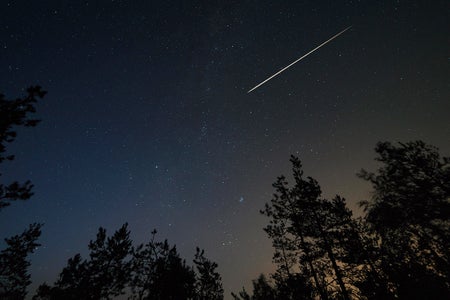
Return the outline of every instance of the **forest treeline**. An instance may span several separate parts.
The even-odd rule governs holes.
[[[343,299],[450,299],[450,246],[450,157],[441,157],[437,148],[420,141],[403,143],[379,142],[375,148],[378,169],[373,172],[361,170],[358,176],[372,185],[372,197],[359,203],[364,212],[362,217],[354,217],[344,198],[338,195],[329,200],[322,197],[320,185],[315,179],[304,175],[300,158],[291,156],[292,173],[289,177],[279,176],[273,186],[275,191],[273,197],[260,212],[269,220],[264,229],[272,242],[274,251],[273,260],[277,270],[272,274],[261,275],[253,281],[252,291],[242,290],[231,295],[236,300]],[[167,240],[157,240],[155,230],[146,244],[133,245],[126,223],[109,237],[104,228],[99,228],[96,238],[88,243],[89,257],[84,259],[78,254],[69,259],[54,284],[42,283],[34,294],[33,299],[111,299],[124,294],[128,299],[183,300],[223,299],[224,295],[217,263],[206,258],[204,251],[198,248],[191,264],[182,259],[175,246],[169,244]],[[42,224],[33,223],[21,234],[5,239],[6,248],[0,251],[0,299],[24,299],[31,281],[29,256],[38,247]],[[0,94],[0,164],[15,157],[6,153],[6,145],[14,140],[16,126],[35,126],[39,121],[31,117],[37,100],[46,94],[40,87],[30,87],[26,97],[8,101]],[[28,181],[0,185],[0,210],[19,200],[28,200],[32,195],[32,183]]]
[[[223,290],[220,276],[217,270],[217,264],[207,259],[204,255],[204,251],[197,248],[194,260],[194,267],[189,266],[180,256],[175,246],[170,246],[167,241],[155,241],[156,230],[152,232],[152,238],[148,243],[133,247],[126,224],[125,224],[111,236],[107,237],[105,228],[99,229],[96,239],[89,242],[89,259],[84,259],[78,254],[70,259],[53,286],[42,283],[33,299],[37,300],[52,299],[112,299],[117,296],[127,294],[129,299],[177,299],[216,300],[223,299]]]

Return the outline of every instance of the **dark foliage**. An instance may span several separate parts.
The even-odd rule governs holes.
[[[262,213],[270,218],[269,225],[264,229],[272,240],[275,250],[274,261],[279,266],[274,278],[277,284],[284,292],[286,299],[307,298],[312,297],[308,286],[313,285],[317,296],[326,299],[338,295],[344,299],[350,299],[349,283],[350,273],[343,270],[350,265],[344,264],[343,257],[345,253],[342,246],[346,241],[344,237],[350,236],[354,228],[351,211],[345,206],[345,199],[338,196],[331,200],[321,198],[321,190],[316,180],[310,177],[304,178],[300,160],[292,155],[293,175],[295,184],[290,188],[285,176],[280,176],[273,186],[276,190],[271,203],[266,205]],[[298,289],[294,294],[293,288],[299,285],[292,282],[302,283],[306,293],[302,294]]]
[[[198,273],[182,259],[174,246],[170,246],[166,239],[164,242],[155,241],[156,230],[152,232],[152,237],[149,243],[133,248],[126,223],[111,237],[106,237],[106,232],[103,228],[99,229],[96,240],[89,243],[90,259],[84,261],[79,254],[70,259],[53,286],[44,283],[38,289],[33,299],[37,300],[76,299],[82,300],[95,299],[112,299],[117,296],[127,294],[129,299],[168,300],[187,299],[197,300],[210,299],[223,299],[223,292],[220,275],[216,272],[217,264],[205,258],[204,252],[198,249],[194,261]]]
[[[37,240],[41,233],[41,224],[31,224],[28,229],[21,234],[5,239],[7,247],[0,252],[0,299],[24,299],[26,295],[26,287],[31,283],[28,271],[30,264],[28,256],[35,251],[38,246]],[[32,127],[37,125],[38,120],[29,118],[29,114],[35,112],[35,104],[37,98],[41,98],[47,93],[38,86],[28,88],[26,97],[13,100],[6,100],[3,94],[0,94],[0,164],[6,160],[14,160],[14,155],[5,155],[7,144],[13,142],[18,133],[12,129],[16,126]],[[15,182],[5,185],[0,182],[0,210],[10,205],[12,201],[29,199],[32,195],[32,185],[30,181],[26,181],[23,185]]]
[[[277,291],[272,285],[272,284],[268,282],[264,274],[260,274],[260,275],[257,279],[252,281],[253,289],[252,295],[248,294],[244,288],[237,294],[231,293],[234,300],[271,300],[276,299],[276,295]]]
[[[359,176],[372,184],[374,191],[372,199],[361,202],[361,206],[366,210],[366,220],[376,234],[379,245],[377,261],[389,283],[395,296],[406,299],[439,299],[450,298],[450,242],[450,158],[446,157],[441,158],[437,148],[428,145],[421,141],[414,141],[396,146],[388,142],[378,143],[375,149],[377,156],[376,160],[382,164],[376,173],[369,172],[362,170]]]
[[[314,299],[314,292],[312,287],[302,275],[298,274],[294,274],[286,280],[282,281],[276,280],[275,284],[270,283],[262,273],[257,279],[252,281],[253,289],[251,296],[244,288],[237,295],[232,292],[232,297],[236,300],[270,300],[309,299]]]
[[[155,242],[156,231],[152,231],[152,240],[147,245],[139,245],[133,254],[132,265],[132,276],[130,285],[132,292],[130,299],[192,299],[194,296],[195,274],[192,268],[186,265],[185,261],[180,258],[175,246],[171,247],[166,240],[163,242]]]
[[[440,227],[446,223],[450,214],[450,204],[448,200],[450,196],[450,157],[440,157],[437,148],[427,145],[421,141],[405,143],[397,147],[387,142],[377,144],[375,150],[379,157],[375,159],[383,164],[375,173],[363,170],[359,173],[360,177],[372,184],[374,191],[373,198],[369,201],[360,202],[367,212],[367,220],[381,233],[403,226],[419,226],[430,231],[439,238],[448,238],[440,235],[444,233]]]
[[[217,263],[211,261],[204,256],[204,251],[197,248],[194,260],[195,267],[197,271],[196,282],[196,299],[201,300],[218,300],[223,299],[223,289],[221,281],[221,276],[216,270],[218,266]]]
[[[269,217],[269,224],[264,228],[271,239],[275,250],[274,261],[278,267],[272,276],[276,284],[270,285],[261,277],[253,283],[253,296],[242,290],[238,295],[232,294],[235,299],[400,299],[450,299],[449,263],[450,217],[450,158],[441,158],[436,148],[417,141],[396,146],[389,143],[379,143],[375,150],[382,165],[375,174],[363,170],[358,176],[370,182],[374,190],[372,200],[360,202],[366,213],[364,218],[354,219],[344,200],[338,196],[331,200],[322,199],[320,187],[312,177],[304,178],[300,161],[296,157],[292,157],[294,185],[290,188],[285,177],[281,175],[273,185],[276,191],[270,204],[266,204],[263,214]]]
[[[12,129],[16,126],[20,126],[31,127],[36,126],[39,121],[35,119],[29,118],[29,114],[35,112],[35,103],[37,102],[37,98],[42,98],[47,93],[38,86],[27,88],[27,96],[23,98],[19,98],[15,100],[6,100],[3,94],[0,94],[0,164],[6,160],[13,160],[15,155],[5,155],[6,149],[6,144],[14,141],[18,133]],[[21,184],[14,182],[8,185],[0,184],[0,210],[7,206],[9,206],[12,201],[29,199],[32,195],[32,185],[30,181],[26,181],[25,183]]]
[[[26,287],[31,283],[28,271],[30,264],[28,259],[28,255],[34,252],[37,247],[40,246],[37,241],[41,233],[41,224],[33,224],[21,234],[5,239],[7,246],[8,247],[0,252],[0,299],[24,299],[26,295]]]
[[[111,237],[106,237],[106,230],[100,227],[97,235],[96,240],[89,243],[90,259],[84,261],[79,254],[68,260],[68,265],[60,272],[59,280],[55,283],[54,287],[50,287],[46,284],[40,286],[37,294],[33,299],[110,299],[123,294],[126,286],[130,278],[131,267],[130,256],[132,252],[131,242],[126,223],[121,228],[114,233]]]

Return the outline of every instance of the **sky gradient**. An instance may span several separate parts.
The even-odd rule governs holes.
[[[22,232],[32,222],[44,222],[41,246],[32,257],[32,291],[44,281],[53,283],[69,257],[77,253],[87,255],[87,245],[101,225],[111,233],[127,221],[135,243],[146,242],[155,227],[160,238],[175,244],[183,257],[192,262],[196,246],[204,248],[208,257],[218,262],[226,295],[248,285],[259,273],[273,271],[271,244],[262,229],[268,221],[258,213],[274,192],[271,185],[280,174],[290,174],[289,156],[294,153],[303,161],[305,174],[318,179],[326,198],[340,193],[358,214],[357,202],[370,196],[370,187],[354,175],[362,168],[374,169],[374,147],[377,141],[407,141],[420,139],[440,148],[442,155],[450,155],[450,3],[445,1],[1,1],[0,6],[0,91],[9,99],[22,96],[27,86],[39,84],[49,93],[38,105],[36,117],[43,121],[35,128],[19,129],[17,141],[8,146],[8,153],[16,154],[16,160],[2,164],[3,182],[31,179],[35,194],[29,201],[14,204],[1,212],[0,233],[2,238]],[[251,88],[348,26],[352,28],[248,95]]]

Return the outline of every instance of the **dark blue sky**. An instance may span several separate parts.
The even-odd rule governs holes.
[[[1,212],[0,235],[4,237],[19,233],[31,222],[43,222],[42,246],[32,258],[33,288],[44,281],[53,282],[68,258],[79,252],[86,254],[88,241],[94,237],[98,227],[103,226],[111,232],[128,221],[135,243],[147,241],[152,229],[157,228],[160,237],[176,244],[184,257],[191,261],[196,245],[205,249],[208,256],[219,263],[226,293],[248,285],[259,273],[271,271],[271,246],[262,229],[267,221],[258,213],[272,195],[271,183],[281,174],[289,174],[289,154],[296,154],[303,160],[306,173],[318,179],[326,197],[338,193],[347,198],[351,207],[370,194],[369,187],[354,175],[361,168],[373,168],[373,149],[377,141],[405,141],[421,139],[440,148],[443,154],[450,154],[450,58],[449,1],[39,1],[1,1],[0,6],[0,90],[8,98],[20,97],[29,85],[39,84],[50,93],[38,104],[37,117],[43,121],[36,128],[20,130],[16,143],[9,145],[9,152],[16,154],[16,160],[2,165],[3,181],[31,179],[35,185],[35,195],[30,201],[15,204]],[[350,30],[250,94],[249,89],[351,24]]]

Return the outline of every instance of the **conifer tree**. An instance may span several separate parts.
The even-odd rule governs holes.
[[[31,264],[28,258],[28,255],[34,252],[39,245],[37,240],[41,233],[41,224],[30,224],[30,227],[21,234],[5,239],[7,246],[8,247],[0,252],[0,299],[24,299],[26,295],[26,288],[31,282],[31,276],[28,272],[28,269]]]
[[[40,286],[34,299],[96,299],[111,299],[123,294],[130,278],[131,256],[131,251],[132,247],[126,223],[121,228],[114,233],[111,237],[107,237],[105,228],[100,227],[95,240],[91,240],[89,244],[90,258],[83,260],[80,254],[76,254],[74,257],[69,259],[67,265],[60,274],[59,278],[55,283],[54,287],[51,287],[46,284]]]
[[[34,223],[30,225],[28,229],[21,234],[5,239],[7,247],[0,252],[0,299],[24,299],[26,295],[26,287],[31,283],[28,269],[30,265],[28,255],[34,252],[39,245],[37,241],[41,233],[41,229],[42,225]],[[19,126],[32,127],[36,126],[39,121],[29,116],[36,111],[35,104],[38,98],[42,98],[47,93],[38,86],[27,88],[27,96],[13,100],[7,100],[0,92],[0,164],[14,159],[14,155],[6,155],[6,148],[7,144],[13,142],[17,135],[15,127]],[[0,183],[0,211],[11,204],[11,202],[19,200],[27,200],[33,195],[32,190],[32,185],[29,180],[22,184],[16,181],[9,184]]]
[[[36,126],[39,121],[28,116],[36,111],[35,106],[37,99],[45,96],[46,92],[38,86],[27,88],[27,96],[23,98],[18,98],[14,100],[9,100],[5,99],[3,94],[0,93],[0,164],[6,160],[13,160],[15,155],[5,155],[7,144],[13,142],[18,134],[14,129],[14,127],[19,126],[32,127]],[[22,184],[16,181],[7,185],[0,183],[0,210],[10,205],[12,201],[29,199],[32,195],[32,185],[29,180]],[[2,175],[0,171],[0,176]]]
[[[218,266],[217,263],[213,262],[206,258],[204,254],[204,250],[200,250],[197,246],[194,261],[193,260],[196,270],[196,300],[223,300],[223,289],[220,274],[216,270]]]
[[[338,295],[343,299],[350,299],[351,291],[348,272],[343,269],[342,246],[343,237],[351,231],[352,213],[346,206],[345,199],[338,196],[331,200],[321,198],[321,190],[317,181],[310,177],[304,178],[301,162],[297,157],[292,156],[291,161],[293,168],[294,185],[290,188],[284,176],[279,177],[274,185],[276,192],[270,204],[266,204],[265,209],[261,212],[270,218],[269,224],[265,229],[273,243],[275,250],[274,260],[279,266],[275,277],[279,282],[284,281],[289,282],[294,280],[294,276],[302,278],[309,278],[305,285],[312,284],[318,296],[322,299],[327,299]]]
[[[370,200],[361,202],[361,206],[366,210],[366,219],[378,236],[380,242],[379,253],[379,262],[393,289],[396,297],[412,299],[420,299],[425,297],[437,299],[450,297],[450,243],[450,229],[450,158],[440,156],[438,149],[421,141],[401,143],[397,146],[387,142],[378,143],[375,149],[377,156],[376,160],[382,164],[375,173],[362,170],[359,176],[373,185],[373,196]]]

